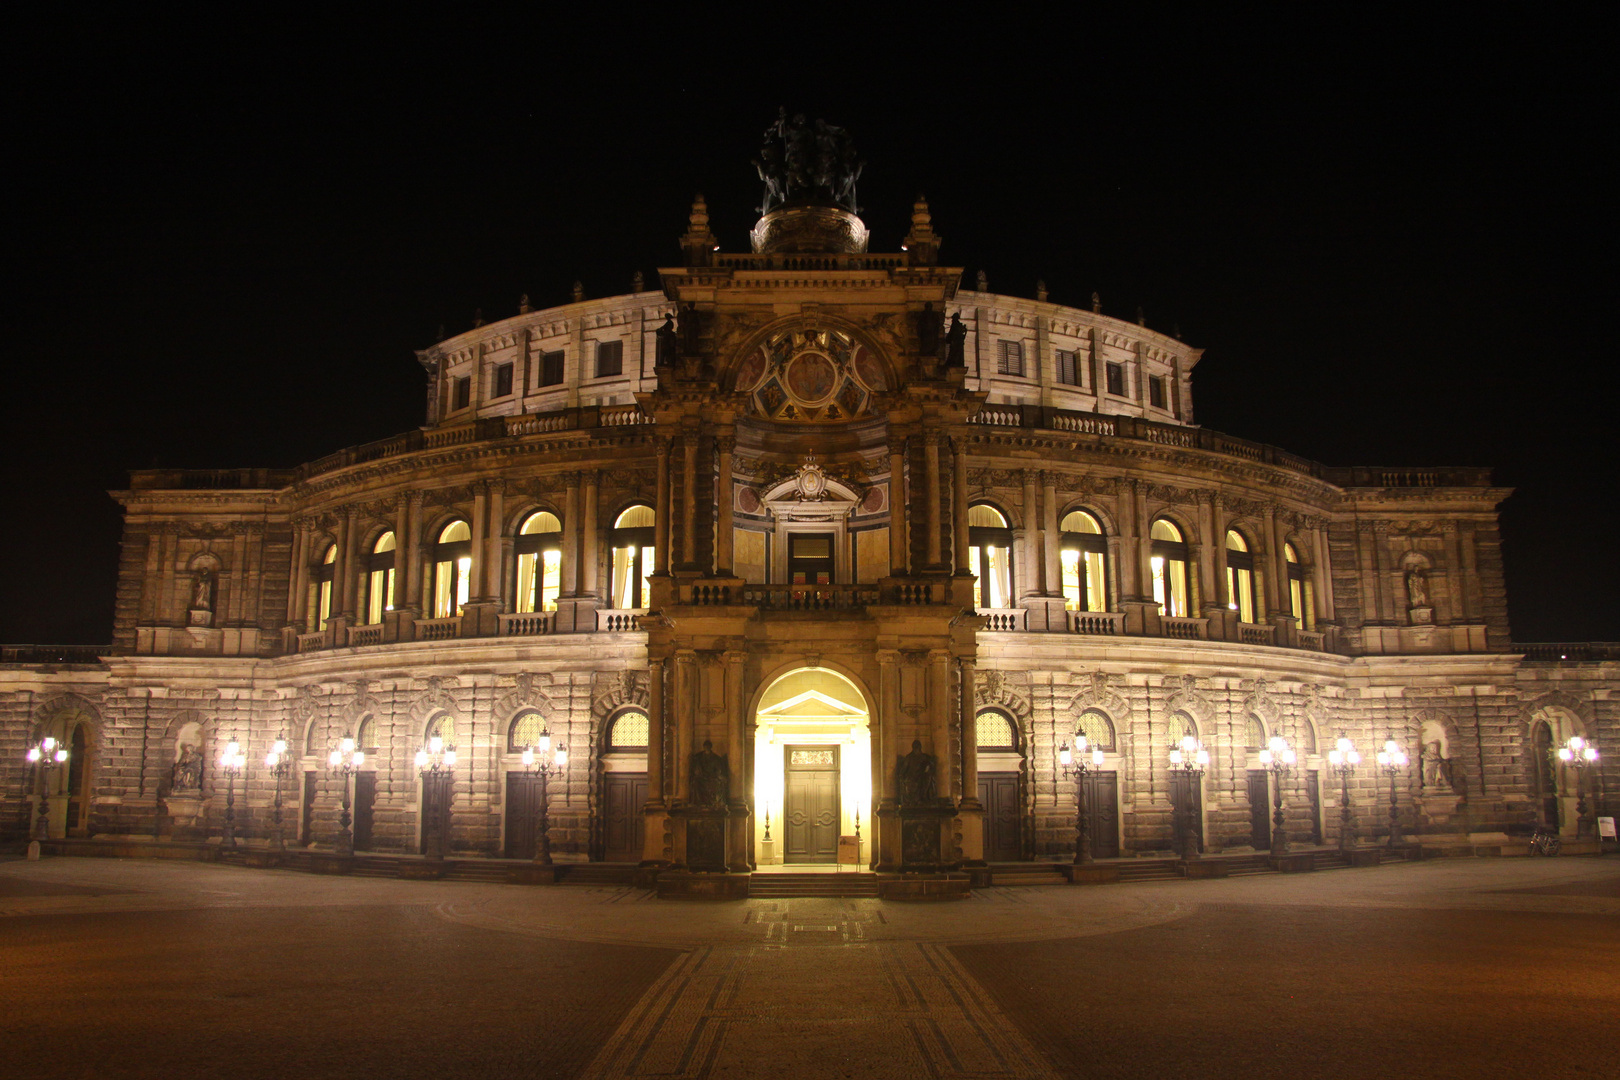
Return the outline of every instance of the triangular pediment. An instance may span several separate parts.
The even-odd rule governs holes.
[[[865,708],[853,706],[814,690],[809,690],[761,710],[758,714],[760,721],[781,721],[838,719],[864,722],[866,718]]]

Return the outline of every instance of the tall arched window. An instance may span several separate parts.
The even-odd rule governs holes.
[[[316,592],[316,613],[315,630],[323,630],[332,615],[335,565],[337,554],[337,544],[328,544],[319,565],[311,572],[312,584]]]
[[[1150,532],[1151,552],[1150,561],[1154,600],[1159,606],[1160,614],[1175,617],[1188,617],[1187,547],[1180,529],[1166,518],[1153,521]]]
[[[1085,735],[1089,746],[1109,752],[1115,750],[1115,729],[1109,717],[1099,709],[1092,708],[1084,711],[1079,717],[1077,723],[1078,733]]]
[[[553,513],[539,511],[528,516],[520,527],[515,546],[517,568],[515,610],[520,613],[556,610],[560,586],[561,550],[561,523]]]
[[[1254,623],[1257,607],[1255,591],[1254,557],[1245,538],[1235,530],[1227,530],[1225,545],[1226,551],[1228,604],[1231,610],[1237,612],[1240,622]]]
[[[976,747],[982,751],[1017,751],[1017,729],[1011,718],[1004,712],[998,709],[988,709],[977,713],[975,720]]]
[[[1257,752],[1267,747],[1267,735],[1262,721],[1257,717],[1251,714],[1246,718],[1244,746],[1246,750]]]
[[[1297,550],[1292,543],[1287,543],[1283,546],[1288,579],[1290,610],[1301,628],[1309,628],[1307,617],[1307,589],[1305,568],[1301,564]]]
[[[1556,760],[1552,728],[1545,720],[1535,722],[1532,731],[1532,749],[1533,781],[1539,805],[1542,824],[1554,829],[1559,828],[1561,821],[1560,807],[1558,802],[1557,779],[1554,764]]]
[[[377,538],[367,559],[367,622],[373,624],[382,623],[385,612],[393,610],[393,598],[395,579],[396,537],[392,531],[387,531]]]
[[[1106,541],[1100,524],[1094,516],[1086,511],[1076,510],[1065,515],[1061,524],[1060,556],[1062,589],[1067,610],[1090,611],[1106,611]]]
[[[452,522],[442,529],[433,550],[433,618],[445,618],[460,615],[468,601],[471,560],[471,539],[469,527],[465,521],[458,520]]]
[[[1188,736],[1198,738],[1198,731],[1196,723],[1191,716],[1183,712],[1175,712],[1169,719],[1168,727],[1169,745],[1173,747],[1179,745],[1182,739]]]
[[[655,566],[654,536],[655,532],[655,514],[651,506],[635,505],[624,510],[616,520],[610,536],[613,556],[612,606],[621,610],[647,607],[650,591],[649,579]]]
[[[356,747],[367,755],[374,755],[378,754],[377,726],[372,716],[368,715],[361,720],[356,732],[355,739]]]
[[[540,735],[547,730],[544,718],[539,712],[531,710],[522,713],[514,719],[509,729],[507,752],[520,753],[525,749],[537,747]]]
[[[1012,534],[1004,515],[986,503],[970,506],[968,513],[969,535],[969,565],[977,576],[974,588],[975,606],[988,608],[1007,608],[1012,606],[1011,565],[1011,550]]]

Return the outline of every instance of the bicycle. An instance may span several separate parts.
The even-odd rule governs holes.
[[[1555,833],[1549,830],[1537,828],[1532,835],[1530,842],[1530,850],[1532,855],[1540,855],[1549,857],[1558,855],[1561,848],[1561,838]]]

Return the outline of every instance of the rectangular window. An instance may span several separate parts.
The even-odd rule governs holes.
[[[596,378],[613,377],[621,375],[622,371],[623,341],[596,342]]]
[[[541,357],[539,386],[550,386],[563,384],[564,379],[564,351],[544,352]]]
[[[1165,409],[1166,403],[1164,379],[1160,377],[1149,377],[1149,394],[1151,407]]]
[[[1077,353],[1071,350],[1056,350],[1057,381],[1061,384],[1077,386],[1081,386],[1081,377]]]
[[[1123,365],[1109,362],[1106,366],[1106,374],[1107,392],[1112,395],[1119,396],[1125,396]]]
[[[494,387],[492,397],[498,398],[511,395],[513,388],[513,366],[510,362],[496,366],[495,370]]]
[[[465,409],[470,406],[471,383],[470,377],[463,377],[455,380],[453,410]]]
[[[1001,341],[998,359],[998,374],[1024,376],[1023,342]]]

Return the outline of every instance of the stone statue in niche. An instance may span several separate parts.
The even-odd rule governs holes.
[[[676,364],[678,338],[673,316],[667,313],[664,322],[655,332],[656,345],[655,350],[655,364],[659,367],[670,367]]]
[[[1430,601],[1426,570],[1421,566],[1413,566],[1408,571],[1406,577],[1406,584],[1410,607],[1416,608],[1429,606]]]
[[[214,584],[215,580],[212,570],[204,569],[198,575],[194,584],[191,609],[195,611],[213,611]]]
[[[694,807],[708,809],[719,809],[725,806],[729,787],[729,769],[726,757],[713,752],[711,740],[704,740],[703,749],[692,756],[690,779],[690,802]]]
[[[1450,786],[1450,760],[1444,756],[1441,743],[1436,740],[1426,742],[1421,749],[1420,757],[1423,786],[1428,787]]]
[[[901,806],[920,806],[933,804],[937,799],[936,770],[934,757],[922,751],[920,740],[914,739],[911,752],[898,758],[896,770],[897,785]]]
[[[200,790],[203,764],[203,757],[198,747],[189,743],[182,743],[179,748],[179,754],[171,770],[171,791],[195,791]]]
[[[933,305],[930,301],[925,303],[924,310],[917,315],[917,325],[920,354],[926,357],[937,357],[940,346],[941,317],[934,310]]]
[[[959,313],[953,313],[945,338],[946,342],[946,367],[965,368],[965,340],[967,332]]]

